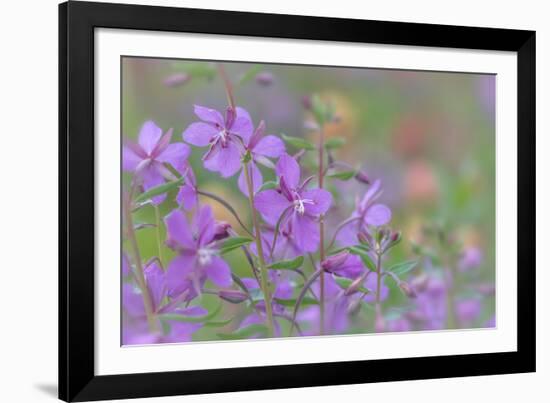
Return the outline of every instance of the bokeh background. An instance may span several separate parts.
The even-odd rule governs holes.
[[[441,234],[460,249],[464,259],[469,252],[474,268],[457,278],[458,298],[471,299],[478,295],[481,302],[475,317],[462,327],[484,327],[494,322],[495,306],[494,293],[478,291],[483,287],[494,288],[495,270],[495,76],[480,74],[391,70],[359,68],[285,65],[222,62],[234,86],[236,103],[249,111],[256,125],[264,118],[269,135],[282,133],[316,142],[316,132],[308,129],[309,113],[304,106],[304,100],[313,93],[334,105],[338,119],[326,127],[327,137],[344,137],[347,143],[334,153],[336,157],[362,169],[372,179],[382,179],[384,192],[380,200],[392,208],[393,214],[391,227],[403,231],[403,242],[393,251],[389,264],[413,258],[421,259],[419,270],[434,270],[434,266],[444,266],[450,249],[437,239]],[[181,141],[181,134],[195,119],[193,105],[198,104],[224,111],[227,104],[224,89],[213,62],[127,57],[122,59],[122,136],[134,140],[143,122],[151,118],[164,130],[174,128],[174,141]],[[226,180],[203,169],[200,159],[205,150],[195,149],[190,159],[202,189],[218,194],[232,204],[245,219],[249,220],[246,200],[236,186],[237,176]],[[336,199],[329,226],[348,216],[366,189],[365,185],[352,180],[331,182]],[[138,241],[144,261],[157,254],[156,228],[138,230]],[[239,252],[228,254],[227,259],[237,274],[249,278],[249,269]],[[235,230],[239,229],[232,216],[214,202],[209,201],[217,218],[232,223]],[[154,223],[154,208],[144,208],[138,213],[137,222]],[[393,291],[385,304],[403,306],[403,295]],[[160,206],[163,216],[176,206],[172,196]],[[200,329],[197,340],[214,338],[212,329]],[[123,174],[123,186],[129,185],[129,175]],[[264,180],[274,179],[268,172],[264,170]],[[354,330],[369,331],[368,325]]]

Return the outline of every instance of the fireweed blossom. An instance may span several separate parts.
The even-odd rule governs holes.
[[[210,147],[203,157],[203,163],[205,168],[211,171],[217,172],[223,177],[231,177],[240,169],[242,156],[244,149],[243,145],[248,143],[253,132],[253,124],[249,114],[245,109],[239,107],[227,109],[225,119],[219,111],[195,104],[194,111],[201,121],[190,124],[182,135],[184,140],[188,143],[198,147]]]
[[[369,226],[376,227],[385,225],[390,221],[392,216],[391,209],[384,204],[374,202],[382,195],[380,180],[376,180],[369,188],[360,202],[356,201],[356,208],[349,219],[349,223],[342,228],[338,235],[338,243],[342,246],[351,246],[357,244],[357,234],[363,229]]]
[[[187,300],[191,300],[196,296],[201,294],[202,287],[207,279],[211,280],[214,284],[220,287],[229,287],[232,283],[231,270],[227,263],[219,256],[218,241],[219,228],[216,224],[210,206],[204,206],[196,214],[191,226],[181,210],[173,210],[165,219],[168,236],[167,245],[179,254],[170,263],[167,270],[167,288],[169,297],[176,297],[187,291]]]
[[[318,249],[319,243],[318,216],[328,211],[332,202],[332,194],[324,189],[305,189],[309,180],[304,181],[300,186],[300,168],[296,160],[284,152],[276,163],[276,173],[280,180],[278,189],[271,189],[260,192],[255,197],[255,207],[262,215],[265,221],[269,224],[275,226],[283,213],[285,214],[280,225],[280,231],[291,237],[297,248],[302,252],[314,252]]]
[[[267,158],[279,158],[285,151],[285,145],[281,139],[273,135],[264,136],[265,130],[265,123],[261,121],[254,133],[250,138],[246,145],[246,149],[250,154],[251,159],[248,163],[249,174],[253,184],[253,189],[255,193],[260,189],[263,183],[263,178],[260,170],[257,165],[258,163],[270,168],[274,167],[272,162]],[[242,169],[238,179],[238,184],[239,188],[243,194],[248,195],[248,187],[246,181],[246,177],[244,169]]]
[[[144,191],[164,183],[166,178],[172,179],[173,175],[163,164],[168,163],[175,167],[179,166],[186,161],[190,153],[190,147],[183,143],[170,143],[172,136],[172,128],[162,135],[162,129],[152,121],[145,122],[140,130],[137,144],[127,140],[123,146],[122,165],[123,171],[132,172],[142,183]],[[166,196],[164,195],[159,195],[152,198],[154,204],[158,204],[162,203]]]
[[[180,342],[190,341],[193,333],[202,327],[202,323],[189,323],[172,320],[164,320],[167,331],[155,333],[150,331],[140,290],[133,283],[125,283],[122,291],[123,313],[123,344],[138,344]],[[181,307],[178,301],[167,302],[167,288],[166,275],[154,259],[144,267],[144,277],[151,300],[154,315],[171,314],[186,316],[204,316],[207,312],[203,307]]]

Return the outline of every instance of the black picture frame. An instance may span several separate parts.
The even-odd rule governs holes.
[[[516,30],[282,15],[71,1],[59,5],[59,331],[59,398],[66,401],[82,401],[329,385],[528,372],[535,370],[535,32]],[[512,352],[292,365],[97,376],[94,370],[94,73],[94,28],[110,28],[334,41],[507,51],[517,52],[518,227],[517,352]]]

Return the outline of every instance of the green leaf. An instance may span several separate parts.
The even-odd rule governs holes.
[[[326,149],[336,149],[341,147],[346,143],[346,139],[344,138],[339,137],[335,137],[329,139],[325,141],[324,145]]]
[[[222,327],[227,325],[233,321],[235,319],[233,318],[228,318],[230,319],[219,321],[214,321],[208,322],[203,324],[204,327]]]
[[[399,276],[403,275],[409,272],[417,265],[418,261],[414,260],[413,260],[395,264],[386,270],[390,271]]]
[[[158,317],[163,320],[175,321],[187,323],[198,323],[207,322],[218,314],[221,310],[222,304],[218,304],[218,306],[207,314],[203,316],[188,316],[177,314],[172,313],[162,314]]]
[[[356,175],[356,171],[341,171],[343,172],[338,172],[326,175],[327,177],[341,180],[346,181],[352,178]]]
[[[254,65],[245,72],[240,78],[238,82],[239,86],[249,81],[255,77],[261,70],[262,69],[262,65]]]
[[[183,177],[174,181],[168,182],[158,186],[152,188],[147,191],[142,193],[136,197],[134,201],[137,203],[145,201],[154,197],[168,192],[184,183],[184,179]]]
[[[269,269],[278,270],[294,270],[298,268],[303,264],[304,258],[303,256],[300,256],[296,258],[291,260],[286,260],[273,263],[268,266]]]
[[[364,264],[372,271],[376,271],[376,265],[369,254],[368,255],[368,250],[366,249],[361,245],[355,245],[357,246],[352,246],[347,249],[353,254],[360,256]]]
[[[314,150],[315,146],[311,143],[304,139],[299,137],[295,137],[289,136],[283,133],[281,136],[284,140],[285,142],[294,147],[298,149]]]
[[[262,185],[258,191],[258,193],[265,190],[274,189],[278,187],[278,183],[275,181],[267,181]]]
[[[350,287],[354,280],[343,277],[333,276],[333,278],[338,285],[343,289],[345,290]],[[365,293],[371,293],[371,291],[363,286],[361,286],[356,289],[359,291]]]
[[[267,335],[268,329],[265,325],[261,324],[253,324],[237,330],[231,333],[218,333],[217,335],[220,339],[225,340],[232,340],[245,339],[255,335],[259,334],[263,336]]]
[[[220,253],[223,254],[227,253],[241,247],[241,246],[246,245],[252,242],[252,239],[247,237],[231,237],[226,240],[222,245],[220,249]]]
[[[274,298],[275,302],[286,307],[294,307],[296,304],[296,299],[284,299]],[[301,306],[305,306],[316,305],[320,303],[315,299],[311,297],[304,297],[301,301]]]

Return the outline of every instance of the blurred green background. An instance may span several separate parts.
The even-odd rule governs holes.
[[[237,63],[223,62],[227,73],[234,86],[236,103],[249,111],[255,125],[265,119],[268,134],[285,134],[316,141],[316,132],[303,127],[311,118],[303,106],[303,97],[315,94],[335,105],[338,121],[326,126],[327,137],[344,137],[347,143],[334,153],[336,158],[362,168],[371,179],[382,179],[384,192],[380,200],[393,210],[392,228],[402,230],[404,240],[393,253],[388,263],[401,261],[414,255],[411,245],[429,243],[422,228],[434,225],[441,227],[466,247],[479,248],[484,256],[474,281],[495,283],[495,77],[491,75],[356,68]],[[125,57],[122,61],[122,136],[135,140],[143,122],[152,118],[164,131],[174,128],[173,141],[182,141],[181,134],[189,124],[197,120],[193,113],[194,103],[223,111],[227,105],[223,84],[211,62]],[[237,176],[226,180],[202,168],[200,160],[206,149],[194,148],[190,160],[201,188],[220,195],[235,207],[243,218],[249,221],[246,200],[236,186]],[[335,206],[329,219],[329,230],[352,212],[357,197],[361,197],[367,187],[353,180],[344,182],[335,180],[330,185],[335,197]],[[156,228],[138,230],[138,241],[144,260],[157,255]],[[250,277],[250,271],[239,252],[233,252],[227,257],[234,271],[241,276]],[[218,219],[228,221],[239,232],[238,223],[216,202],[209,201]],[[146,207],[135,216],[138,222],[155,222],[154,208]],[[479,326],[494,313],[494,299],[489,299],[479,320]],[[159,208],[164,216],[175,207],[173,194]],[[388,305],[404,303],[402,294],[392,291]],[[202,340],[211,338],[215,330],[200,330],[196,338]],[[164,248],[163,264],[167,263],[172,255]],[[264,170],[264,181],[273,178],[273,174]],[[125,173],[122,186],[129,186],[129,176]]]

